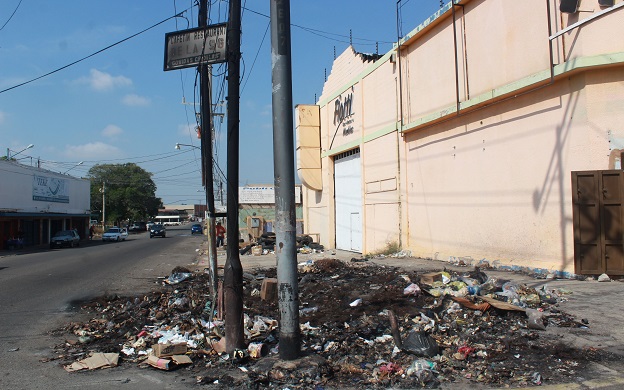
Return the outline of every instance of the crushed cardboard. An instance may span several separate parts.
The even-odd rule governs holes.
[[[101,353],[93,353],[87,358],[78,361],[64,367],[66,371],[71,372],[79,371],[84,370],[90,370],[108,368],[115,367],[118,365],[119,355],[118,353]]]

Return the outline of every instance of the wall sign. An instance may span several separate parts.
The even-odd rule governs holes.
[[[35,201],[40,201],[62,203],[69,203],[69,188],[68,181],[65,179],[43,176],[34,175],[33,180],[33,184],[32,199]]]
[[[344,137],[354,132],[353,121],[354,123],[353,114],[353,93],[350,93],[344,97],[342,95],[337,98],[334,103],[335,108],[334,111],[334,120],[333,122],[337,129],[342,128],[342,133]]]
[[[275,194],[274,187],[270,186],[248,186],[244,187],[239,187],[239,204],[275,204]],[[295,203],[297,204],[301,203],[301,194],[300,187],[296,186],[295,189]]]

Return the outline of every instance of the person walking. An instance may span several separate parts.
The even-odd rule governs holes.
[[[217,248],[224,245],[224,241],[226,230],[221,224],[221,222],[217,222],[216,227],[215,225],[216,242],[216,246]]]

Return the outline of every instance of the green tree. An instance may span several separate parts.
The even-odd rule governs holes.
[[[133,163],[124,164],[96,164],[89,170],[88,175],[91,181],[91,206],[93,210],[100,210],[101,215],[103,198],[102,191],[105,187],[106,215],[106,221],[118,222],[125,220],[145,220],[158,214],[158,209],[162,207],[162,199],[155,197],[156,186],[151,178],[152,174]]]

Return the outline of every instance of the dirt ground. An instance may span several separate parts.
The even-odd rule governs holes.
[[[81,304],[77,320],[54,332],[60,339],[49,361],[64,366],[88,356],[90,352],[120,352],[120,365],[138,365],[149,370],[144,352],[168,333],[187,340],[192,364],[175,368],[176,374],[186,376],[203,388],[313,388],[320,389],[371,388],[479,388],[525,387],[553,384],[587,384],[623,370],[622,330],[613,331],[612,320],[622,316],[606,306],[597,310],[601,299],[615,301],[624,284],[618,282],[604,283],[588,280],[548,280],[529,275],[470,267],[452,267],[445,263],[407,258],[390,258],[367,260],[333,252],[300,256],[299,278],[302,359],[282,362],[278,357],[279,313],[277,301],[260,299],[263,280],[276,277],[273,256],[240,256],[244,269],[244,305],[246,342],[264,346],[260,357],[255,357],[253,348],[232,356],[219,351],[224,323],[213,319],[214,303],[210,299],[207,274],[203,272],[201,258],[194,270],[174,269],[171,276],[188,272],[192,275],[176,284],[163,283],[162,288],[147,295],[135,297],[103,297]],[[423,274],[445,270],[448,280],[431,285],[423,282]],[[465,294],[461,280],[478,281],[480,295]],[[517,304],[516,308],[504,305],[504,301]],[[393,333],[392,318],[397,319]]]

